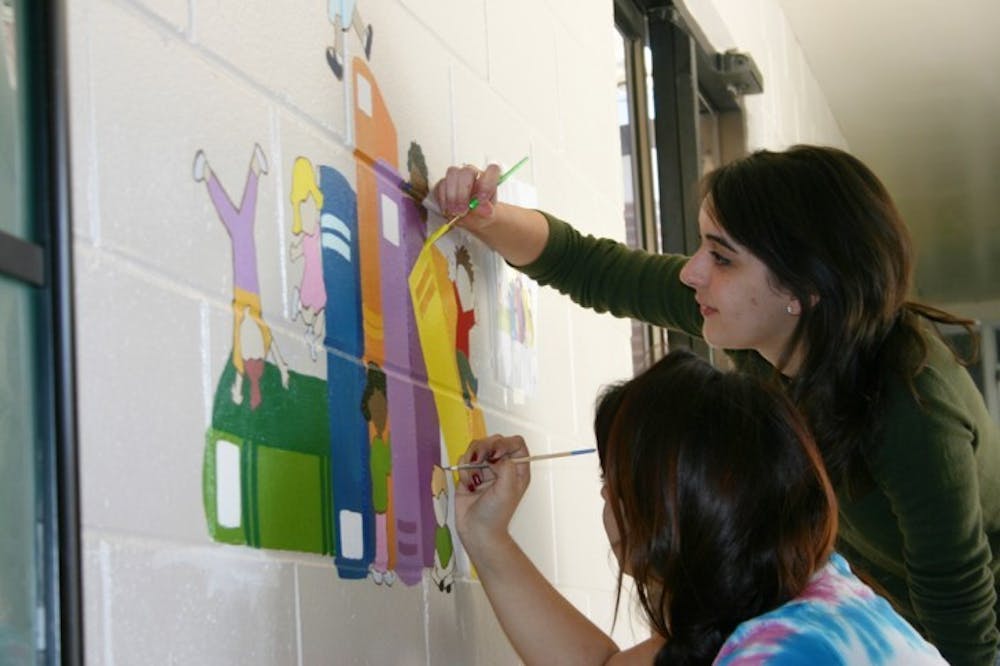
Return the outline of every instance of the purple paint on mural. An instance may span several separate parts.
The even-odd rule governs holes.
[[[414,584],[420,580],[423,568],[433,566],[435,520],[431,498],[431,474],[433,465],[440,463],[439,425],[432,394],[427,386],[427,376],[408,287],[408,276],[423,245],[426,229],[416,202],[403,191],[403,181],[390,165],[380,160],[374,165],[378,184],[381,233],[380,248],[382,304],[383,308],[389,412],[393,430],[393,475],[397,549],[397,574],[405,583]]]
[[[213,172],[209,174],[207,185],[211,200],[232,241],[234,273],[234,286],[255,295],[260,292],[254,235],[254,220],[256,208],[257,188],[259,176],[249,169],[241,203],[238,209],[234,206]]]

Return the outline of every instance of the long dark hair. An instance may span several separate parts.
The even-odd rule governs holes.
[[[668,641],[656,657],[656,664],[709,664],[736,625],[781,605],[799,594],[830,554],[837,527],[836,500],[818,452],[794,406],[782,392],[761,379],[746,374],[724,373],[686,351],[672,352],[631,381],[608,388],[599,399],[595,417],[595,433],[604,480],[619,533],[622,565],[617,586],[620,599],[623,571],[633,577],[638,600],[654,630]]]
[[[776,282],[795,296],[802,309],[796,328],[777,367],[780,371],[800,342],[805,355],[789,387],[792,399],[805,414],[834,483],[854,494],[871,485],[862,452],[867,442],[876,440],[881,425],[879,415],[887,380],[899,377],[919,402],[913,380],[926,363],[928,348],[925,335],[926,323],[964,326],[971,334],[973,322],[908,299],[912,277],[911,238],[885,186],[860,160],[837,148],[797,145],[784,152],[759,151],[707,174],[703,184],[703,197],[715,222],[767,266]]]

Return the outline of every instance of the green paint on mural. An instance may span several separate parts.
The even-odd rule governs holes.
[[[218,542],[239,545],[243,545],[248,543],[245,527],[248,523],[245,495],[242,491],[241,472],[237,467],[236,474],[227,476],[228,470],[219,468],[219,449],[232,453],[237,461],[243,458],[243,441],[231,435],[209,428],[206,433],[206,442],[203,466],[203,499],[207,523],[212,539]],[[235,510],[226,511],[227,500]],[[231,484],[235,480],[236,487]]]
[[[324,543],[323,514],[323,497],[329,497],[329,489],[324,487],[324,481],[328,479],[326,458],[259,446],[256,450],[257,463],[256,496],[258,535],[262,547],[317,553],[331,552],[330,544]]]
[[[316,377],[290,372],[287,390],[282,384],[278,367],[266,363],[260,382],[261,402],[254,410],[250,407],[249,382],[244,382],[243,399],[239,405],[233,401],[231,392],[236,370],[230,361],[224,369],[217,385],[211,426],[206,433],[203,488],[206,517],[210,534],[218,542],[332,555],[334,539],[331,511],[330,461],[327,398],[327,382]]]
[[[277,448],[327,456],[329,448],[329,434],[326,381],[319,378],[290,371],[288,389],[282,387],[278,368],[270,363],[266,363],[261,382],[262,403],[255,409],[250,409],[249,380],[243,383],[244,396],[241,404],[234,404],[230,391],[236,372],[232,363],[228,361],[218,383],[213,408],[212,427]]]

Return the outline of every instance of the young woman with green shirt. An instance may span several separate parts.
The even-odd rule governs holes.
[[[998,582],[1000,578],[1000,434],[969,374],[934,329],[934,323],[970,323],[910,300],[912,261],[909,235],[884,185],[862,162],[838,149],[799,145],[784,152],[759,151],[708,174],[699,219],[701,245],[692,257],[649,254],[610,240],[585,236],[548,214],[495,202],[499,168],[451,167],[434,191],[444,212],[464,212],[472,196],[482,202],[458,222],[527,275],[566,294],[583,306],[702,336],[711,346],[727,350],[738,368],[768,377],[785,388],[808,422],[837,491],[839,509],[838,549],[858,572],[881,587],[901,613],[936,645],[951,664],[994,664],[998,645]]]

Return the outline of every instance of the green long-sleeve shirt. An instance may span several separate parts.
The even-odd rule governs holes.
[[[914,381],[924,406],[918,404],[902,380],[889,380],[885,402],[885,423],[880,437],[865,456],[876,488],[853,501],[840,491],[838,547],[853,565],[878,581],[899,611],[932,641],[951,664],[993,664],[998,644],[998,584],[1000,580],[1000,434],[970,376],[937,337],[928,335],[928,363]],[[693,293],[678,277],[688,258],[680,255],[656,255],[630,249],[614,241],[583,235],[548,214],[549,240],[538,260],[520,269],[541,284],[553,286],[582,306],[624,317],[631,317],[700,337],[702,321]],[[730,352],[739,368],[750,370],[771,368],[757,353]]]

